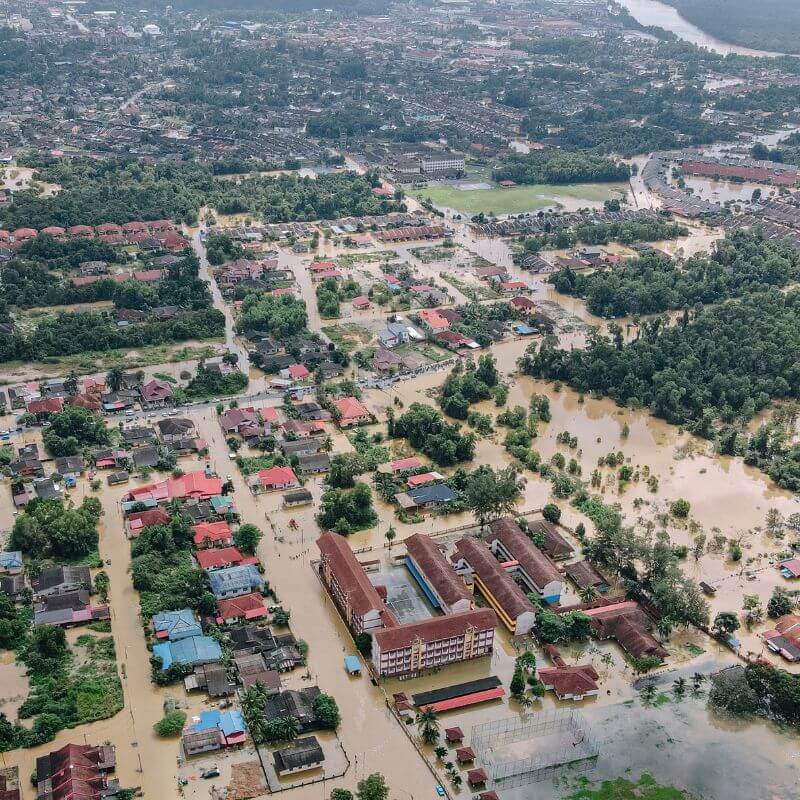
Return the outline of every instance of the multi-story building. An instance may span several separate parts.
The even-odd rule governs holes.
[[[485,543],[477,539],[466,537],[457,542],[454,557],[457,571],[472,581],[506,627],[513,635],[522,635],[528,633],[534,627],[536,619],[535,609],[523,591],[515,582],[503,564],[498,561]]]
[[[553,561],[532,542],[511,517],[506,517],[490,523],[490,531],[486,537],[489,546],[493,553],[506,561],[515,561],[514,574],[519,577],[530,591],[534,592],[546,603],[551,604],[558,603],[563,589],[563,579]]]
[[[385,626],[388,617],[394,622],[393,617],[367,576],[344,537],[333,533],[323,533],[316,541],[321,553],[320,574],[324,583],[354,635],[379,629]]]
[[[383,677],[411,677],[421,672],[454,663],[490,655],[493,650],[496,617],[492,609],[479,609],[470,611],[433,618],[375,631],[373,635],[372,661],[377,673]]]
[[[407,552],[405,563],[407,568],[433,606],[440,609],[446,614],[468,611],[472,606],[472,596],[462,577],[457,574],[434,541],[424,534],[416,534],[404,540]]]

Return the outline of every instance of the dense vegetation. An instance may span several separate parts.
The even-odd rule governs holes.
[[[42,196],[33,191],[15,192],[12,203],[0,209],[0,225],[11,229],[26,226],[40,229],[52,225],[66,227],[78,224],[96,225],[105,222],[123,223],[133,220],[171,219],[190,224],[196,223],[200,206],[208,205],[225,214],[252,213],[269,223],[296,219],[309,220],[380,214],[399,209],[399,203],[374,196],[371,189],[378,185],[375,175],[362,176],[352,172],[324,174],[315,179],[290,174],[273,177],[250,176],[229,180],[214,180],[212,166],[193,162],[146,165],[134,160],[120,159],[94,160],[60,159],[38,170],[37,178],[62,186],[61,191],[51,196]]]
[[[169,526],[147,526],[131,544],[131,575],[134,588],[140,593],[140,606],[143,619],[148,619],[157,612],[187,607],[205,614],[212,614],[217,605],[214,596],[210,591],[206,573],[194,566],[190,545],[191,539],[191,530],[175,509],[171,509],[171,521]]]
[[[84,447],[89,448],[108,444],[110,440],[108,431],[102,419],[87,409],[75,406],[66,406],[63,411],[49,416],[50,426],[43,431],[42,438],[49,453],[55,457],[77,455]]]
[[[277,297],[259,293],[251,293],[245,297],[237,323],[238,330],[243,332],[249,329],[266,332],[281,340],[305,331],[308,323],[305,302],[291,295],[282,295]]]
[[[498,384],[499,378],[494,357],[487,354],[481,356],[477,365],[473,362],[467,362],[466,369],[459,361],[443,384],[439,398],[439,402],[442,409],[447,415],[460,420],[468,420],[470,405],[491,398],[492,390]]]
[[[209,369],[201,362],[198,366],[197,372],[187,385],[185,389],[186,396],[193,399],[232,395],[240,392],[247,387],[249,380],[247,374],[237,370],[225,374],[216,370]]]
[[[551,150],[535,150],[523,155],[512,155],[502,160],[492,174],[496,181],[510,180],[520,184],[565,184],[585,182],[606,182],[627,181],[630,176],[630,170],[628,166],[603,157],[588,153]]]
[[[205,309],[197,311],[190,311],[172,320],[147,322],[120,328],[110,314],[86,312],[74,313],[61,312],[50,318],[43,319],[29,332],[15,331],[11,334],[0,334],[0,361],[22,360],[33,361],[51,357],[117,349],[132,350],[151,345],[218,337],[224,336],[224,315],[216,309]]]
[[[692,319],[687,314],[680,323],[666,328],[657,320],[644,324],[636,341],[625,345],[619,329],[613,341],[595,334],[586,349],[562,350],[551,337],[544,340],[538,350],[533,345],[519,363],[526,374],[567,382],[579,391],[604,394],[623,405],[649,407],[654,414],[676,424],[687,424],[700,432],[718,417],[729,422],[737,418],[748,419],[775,400],[797,397],[800,390],[800,290],[784,294],[776,291],[754,295],[700,312]]]
[[[773,287],[782,287],[800,277],[800,253],[785,244],[766,241],[759,235],[738,231],[718,244],[713,255],[697,255],[681,264],[658,254],[646,255],[621,265],[580,274],[566,267],[551,275],[550,281],[560,293],[584,298],[590,311],[598,316],[615,317],[637,314],[648,314],[712,303]]]
[[[711,707],[739,717],[760,716],[796,728],[800,728],[800,677],[760,662],[752,662],[743,667],[733,667],[712,675],[712,682],[708,700]]]
[[[566,228],[550,233],[526,238],[523,242],[525,252],[536,252],[547,247],[558,249],[572,248],[579,243],[587,245],[602,245],[614,241],[627,244],[675,239],[689,234],[687,226],[660,218],[604,223],[585,223],[572,228]]]
[[[759,49],[792,53],[800,53],[800,8],[794,0],[762,0],[758,5],[748,0],[665,0],[668,4],[674,6],[683,17],[704,31],[724,41]]]
[[[50,558],[71,560],[83,558],[97,549],[98,539],[97,525],[101,511],[100,503],[96,498],[86,496],[80,506],[67,508],[61,499],[43,500],[37,498],[28,503],[23,513],[15,520],[10,539],[10,547],[36,559]]]
[[[439,466],[450,466],[473,459],[475,446],[475,435],[471,433],[463,434],[459,425],[447,423],[441,413],[436,409],[424,404],[413,403],[403,415],[396,419],[392,413],[388,413],[388,437],[393,438],[406,438],[413,447],[429,457]]]
[[[327,489],[322,496],[320,512],[317,517],[318,525],[324,530],[332,530],[343,535],[374,526],[378,520],[377,515],[373,508],[371,492],[369,486],[363,483],[355,483],[353,489],[345,490],[334,488]]]

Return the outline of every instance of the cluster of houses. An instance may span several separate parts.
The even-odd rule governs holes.
[[[104,223],[96,226],[76,225],[65,228],[57,226],[49,226],[39,230],[28,227],[20,227],[13,231],[0,229],[0,244],[13,250],[18,249],[26,242],[42,234],[51,236],[57,240],[76,239],[91,239],[96,238],[103,243],[115,246],[136,245],[142,249],[158,249],[181,250],[189,246],[188,242],[178,231],[173,220],[157,220],[146,222],[130,222],[119,225],[112,223]]]
[[[285,419],[274,407],[239,407],[223,411],[219,416],[219,423],[226,437],[239,437],[251,446],[258,446],[266,437],[272,437],[282,457],[281,462],[259,470],[248,477],[248,485],[254,494],[283,490],[299,490],[288,497],[287,505],[299,505],[304,494],[299,493],[301,485],[300,476],[326,473],[330,467],[330,446],[326,423],[333,422],[342,430],[373,422],[373,416],[367,407],[355,396],[332,398],[325,407],[312,399],[293,404],[295,417]]]
[[[106,604],[94,602],[94,591],[90,569],[84,566],[67,565],[46,567],[33,576],[26,573],[21,551],[0,551],[0,592],[14,602],[23,602],[30,596],[32,603],[34,624],[65,628],[110,619],[110,611]]]
[[[13,505],[17,508],[24,508],[33,498],[50,499],[62,497],[64,490],[75,486],[79,478],[84,475],[92,477],[102,472],[107,472],[108,484],[113,485],[127,482],[131,472],[157,467],[179,457],[205,453],[207,446],[205,440],[199,437],[191,420],[177,417],[170,417],[156,421],[155,428],[147,424],[128,425],[119,429],[119,441],[116,445],[97,449],[88,458],[78,455],[51,458],[40,451],[35,442],[17,448],[16,458],[8,466],[12,481],[11,488]],[[53,464],[52,471],[46,475],[46,464]]]
[[[278,258],[267,258],[254,260],[245,258],[241,258],[224,264],[214,269],[214,276],[223,296],[228,299],[237,296],[237,291],[262,291],[276,296],[293,292],[292,285],[296,279],[292,270],[279,268]]]

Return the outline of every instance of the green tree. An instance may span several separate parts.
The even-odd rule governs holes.
[[[432,707],[426,707],[417,712],[415,722],[419,733],[423,741],[427,744],[434,744],[438,741],[440,736],[438,714]]]
[[[512,467],[496,471],[490,466],[482,465],[469,475],[464,489],[464,501],[482,527],[488,522],[499,518],[512,512],[521,494],[520,478],[517,471]]]
[[[727,637],[739,629],[740,625],[738,617],[735,613],[722,611],[717,614],[713,622],[713,630],[718,636]]]
[[[233,535],[233,539],[234,543],[239,550],[245,553],[254,554],[263,535],[258,527],[250,523],[245,523],[236,530]]]
[[[554,524],[558,523],[561,517],[561,510],[558,505],[551,503],[544,506],[542,510],[542,515],[545,520]]]
[[[774,590],[768,602],[767,609],[768,616],[772,618],[777,618],[791,613],[794,608],[794,600],[783,587],[777,586]]]
[[[187,717],[187,713],[176,710],[168,713],[153,726],[154,730],[159,737],[166,738],[170,738],[180,735],[183,730]]]
[[[685,519],[689,515],[690,509],[690,503],[684,499],[679,499],[672,502],[670,506],[670,513],[677,518]]]
[[[386,784],[384,776],[379,773],[374,773],[358,782],[356,796],[358,800],[388,800],[389,793],[389,789]]]
[[[321,692],[313,701],[313,711],[319,723],[323,728],[335,730],[339,725],[341,721],[341,715],[337,704],[334,698],[330,695]]]

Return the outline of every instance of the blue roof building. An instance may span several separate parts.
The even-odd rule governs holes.
[[[219,662],[222,660],[222,651],[219,643],[211,637],[203,636],[194,636],[179,640],[160,643],[153,646],[153,654],[162,660],[162,669],[166,670],[174,664],[187,664],[193,666]]]
[[[344,666],[349,675],[360,675],[361,671],[361,663],[357,655],[348,655],[344,657]]]
[[[202,627],[194,611],[190,609],[180,609],[182,610],[161,612],[152,617],[155,634],[158,639],[167,639],[174,642],[190,637],[202,636]]]
[[[218,730],[222,735],[225,744],[229,745],[241,743],[246,735],[247,728],[241,711],[234,709],[223,711],[216,709],[209,709],[200,713],[198,721],[191,726],[190,731],[195,732],[213,730]]]
[[[213,571],[208,574],[211,589],[217,599],[222,599],[240,596],[255,591],[260,591],[263,587],[264,581],[254,564],[246,564]]]

